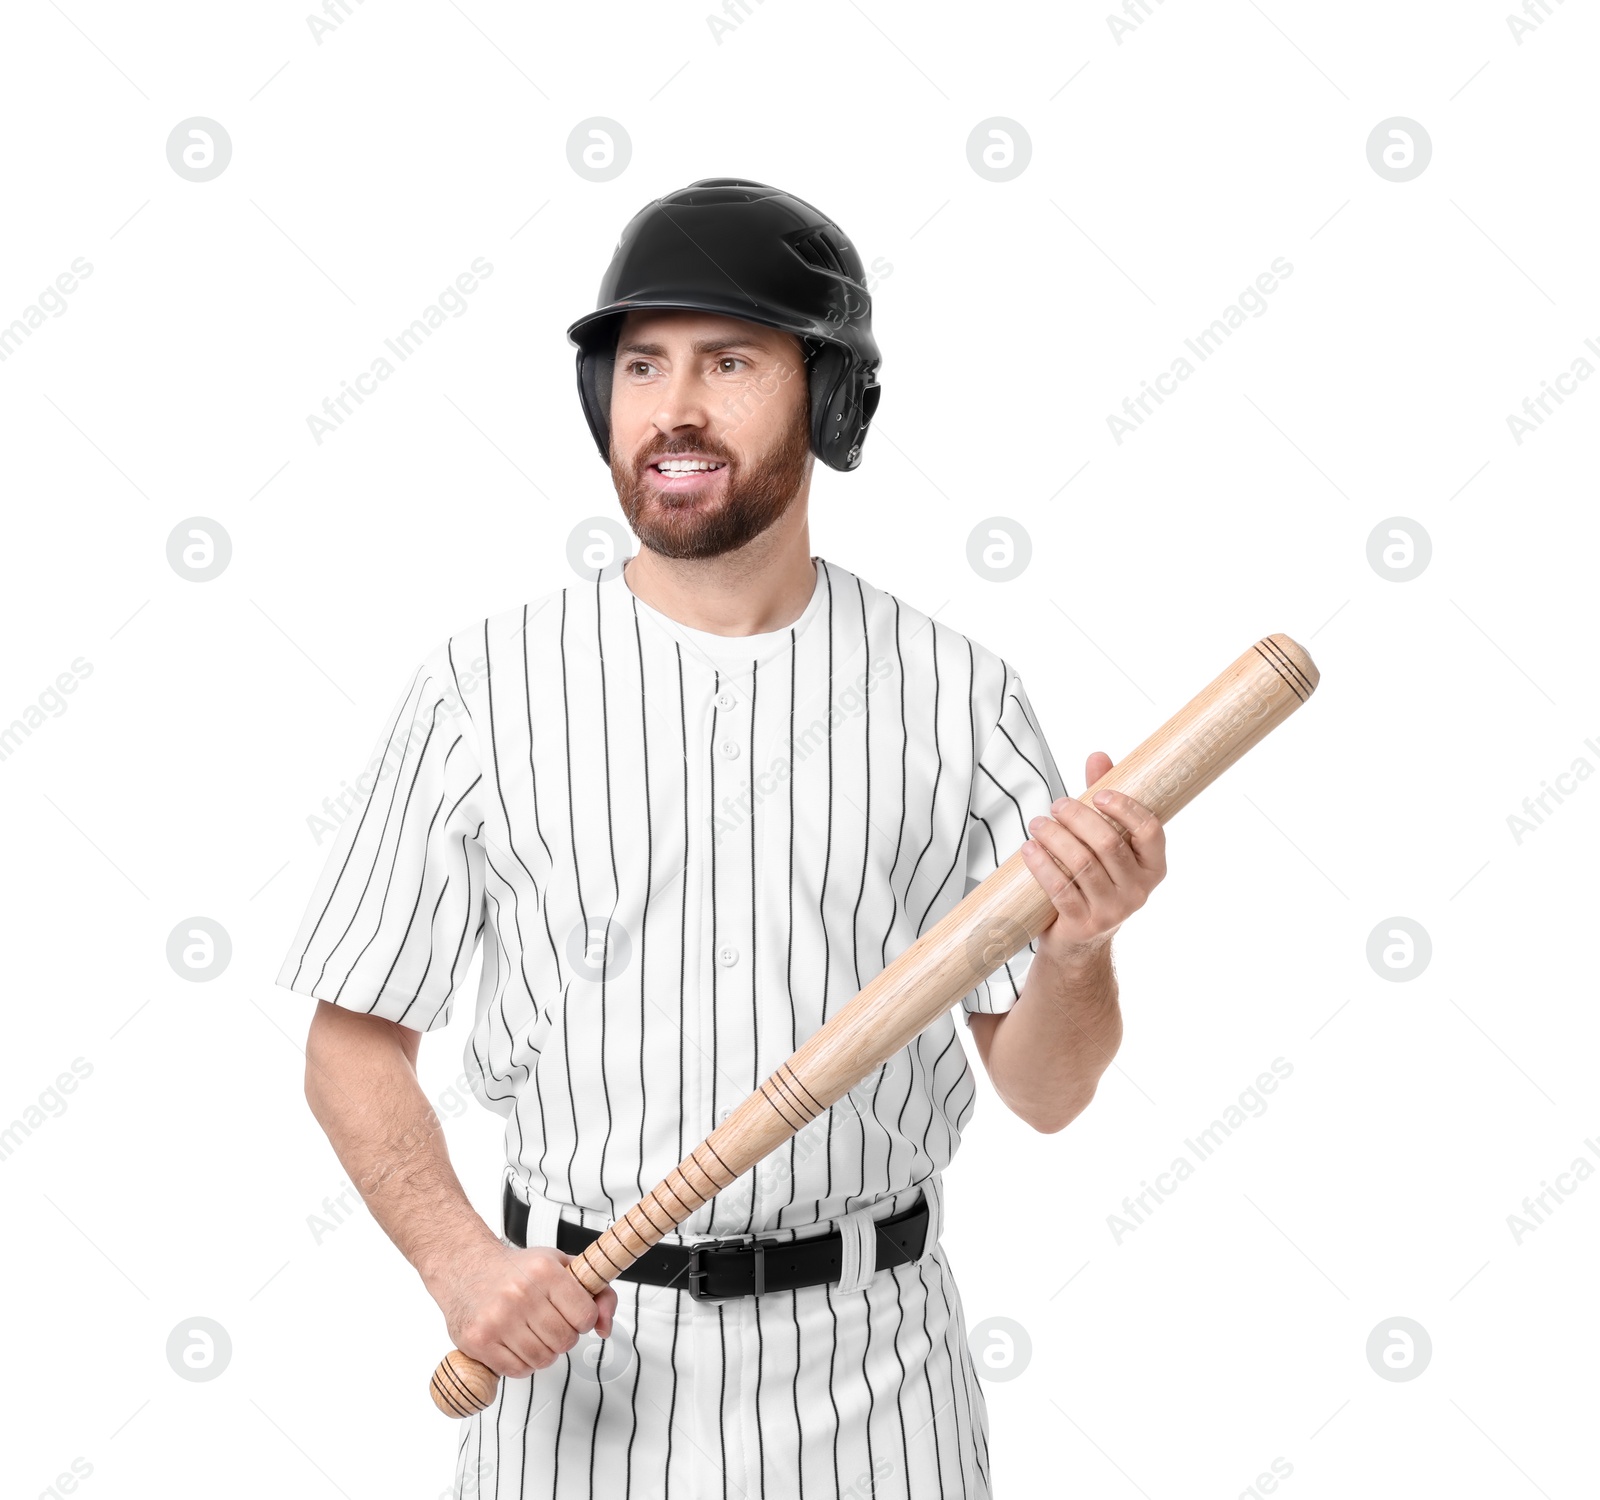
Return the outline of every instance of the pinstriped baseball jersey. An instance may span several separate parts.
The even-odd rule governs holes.
[[[277,978],[282,986],[426,1031],[448,1024],[457,986],[481,938],[485,955],[463,1062],[479,1099],[505,1118],[507,1170],[519,1195],[598,1228],[620,1216],[821,1025],[1027,838],[1026,821],[1066,792],[1019,675],[1004,659],[837,564],[816,557],[814,593],[793,624],[757,636],[723,637],[681,626],[634,595],[620,570],[558,590],[450,636],[428,654],[393,710]],[[967,1446],[983,1458],[982,1407],[943,1250],[931,1243],[923,1258],[847,1295],[818,1286],[715,1306],[622,1282],[619,1324],[634,1315],[647,1395],[623,1403],[611,1382],[588,1383],[629,1416],[615,1432],[591,1415],[607,1443],[684,1376],[664,1377],[659,1357],[674,1336],[650,1319],[715,1320],[727,1347],[692,1360],[694,1383],[738,1367],[738,1400],[800,1402],[803,1422],[859,1440],[865,1412],[801,1390],[822,1361],[860,1385],[860,1344],[917,1324],[926,1411],[960,1407]],[[977,1083],[953,1028],[960,1013],[1013,1005],[1034,952],[1032,943],[847,1095],[692,1216],[669,1241],[745,1231],[819,1232],[852,1213],[881,1217],[940,1186],[974,1106]],[[665,1427],[631,1493],[702,1493],[667,1469]],[[503,1382],[501,1403],[473,1422],[497,1424],[520,1387],[548,1388],[567,1357],[525,1382]],[[794,1461],[752,1483],[727,1493],[800,1494]],[[784,1311],[796,1317],[787,1354],[755,1330]],[[588,1494],[570,1454],[567,1484],[529,1493]],[[554,1409],[585,1425],[584,1403],[561,1398]],[[527,1444],[528,1480],[551,1453]],[[819,1345],[801,1351],[796,1341],[820,1318]],[[893,1463],[922,1472],[910,1443]],[[943,1462],[958,1462],[953,1421]],[[875,1404],[897,1406],[891,1381]]]

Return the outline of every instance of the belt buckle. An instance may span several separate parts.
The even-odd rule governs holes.
[[[702,1240],[689,1245],[688,1292],[694,1301],[716,1304],[737,1300],[745,1294],[741,1293],[731,1297],[715,1297],[704,1291],[704,1283],[708,1274],[701,1264],[701,1256],[704,1251],[728,1248],[750,1248],[755,1256],[753,1275],[753,1292],[758,1295],[765,1290],[764,1255],[767,1246],[782,1244],[781,1240],[772,1235],[759,1235],[752,1231]]]

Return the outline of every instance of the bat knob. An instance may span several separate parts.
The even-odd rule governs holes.
[[[430,1393],[436,1406],[447,1416],[466,1418],[488,1407],[495,1400],[500,1378],[493,1370],[458,1350],[453,1350],[438,1364],[430,1383]]]

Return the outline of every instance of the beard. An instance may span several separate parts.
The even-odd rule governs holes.
[[[642,545],[663,556],[679,559],[704,559],[730,552],[756,538],[781,518],[799,494],[809,454],[809,415],[804,413],[787,430],[776,447],[748,466],[712,442],[691,440],[660,445],[652,440],[636,461],[619,456],[613,443],[610,465],[614,484],[628,524]],[[659,459],[693,451],[725,464],[720,498],[682,500],[658,490],[644,471]]]

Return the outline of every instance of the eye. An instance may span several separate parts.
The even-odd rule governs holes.
[[[738,365],[742,366],[748,364],[748,361],[736,356],[724,356],[719,358],[718,363],[719,367],[731,365]],[[723,373],[729,373],[725,369]]]
[[[641,359],[637,359],[628,362],[627,369],[630,375],[637,374],[641,368],[648,368],[648,362]]]

